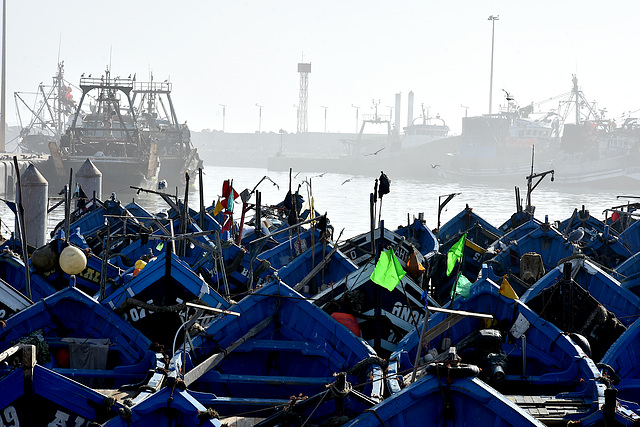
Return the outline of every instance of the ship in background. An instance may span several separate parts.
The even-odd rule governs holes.
[[[134,85],[133,78],[112,77],[109,69],[101,77],[81,77],[80,81],[81,97],[68,126],[58,142],[49,141],[50,160],[43,174],[54,191],[69,180],[70,170],[77,171],[88,158],[102,173],[103,191],[108,193],[125,190],[132,186],[152,186],[156,183],[159,164],[157,152],[157,144],[151,141],[141,130],[131,97]]]
[[[46,85],[41,82],[38,86],[36,92],[15,92],[14,97],[20,133],[18,141],[18,146],[23,153],[34,153],[38,154],[49,153],[49,141],[59,142],[70,120],[75,112],[77,105],[72,93],[73,89],[80,90],[64,78],[64,60],[58,63],[56,74],[52,77],[52,85]],[[26,111],[25,118],[29,121],[23,121],[23,115],[20,111]]]
[[[492,184],[498,183],[511,184],[521,181],[536,171],[553,171],[554,185],[577,186],[623,187],[635,184],[640,177],[640,127],[636,118],[624,115],[621,126],[613,119],[605,117],[606,109],[599,109],[596,103],[586,99],[574,74],[571,91],[551,98],[545,102],[558,100],[557,108],[540,111],[534,111],[542,102],[520,107],[509,93],[505,91],[508,108],[500,113],[462,118],[462,132],[456,150],[450,155],[441,171],[442,176],[455,181]],[[535,171],[531,169],[533,160]]]
[[[142,135],[157,147],[157,154],[159,163],[158,180],[169,188],[185,183],[185,174],[188,173],[195,177],[198,169],[204,166],[197,149],[191,141],[191,133],[185,120],[184,124],[179,123],[171,96],[172,85],[169,81],[155,82],[152,75],[149,82],[134,82],[132,101],[136,112]]]
[[[186,124],[179,124],[171,96],[172,85],[168,82],[154,82],[152,76],[149,82],[137,82],[135,74],[126,78],[113,77],[109,69],[101,77],[81,76],[79,89],[83,95],[77,104],[71,93],[74,86],[64,79],[64,62],[60,62],[51,86],[39,85],[36,99],[32,108],[24,99],[24,94],[15,93],[16,103],[28,109],[31,120],[21,128],[19,146],[23,152],[51,154],[46,163],[39,166],[50,184],[52,191],[56,191],[67,182],[70,167],[76,172],[86,159],[90,159],[103,174],[103,190],[107,192],[127,190],[131,186],[155,187],[159,180],[169,187],[185,184],[185,173],[194,173],[203,166],[198,152],[191,142],[189,129]]]
[[[379,176],[381,169],[395,176],[418,178],[438,177],[432,166],[435,153],[439,151],[443,155],[452,148],[444,144],[432,144],[442,140],[452,141],[449,127],[439,116],[431,117],[423,104],[420,116],[414,118],[413,105],[413,92],[409,92],[407,126],[401,127],[401,95],[396,93],[395,122],[390,115],[380,114],[374,101],[371,114],[364,114],[358,133],[299,132],[289,133],[282,130],[278,133],[271,132],[249,133],[202,132],[193,133],[194,142],[208,163],[223,165],[265,168],[272,170],[287,171],[291,168],[297,171],[324,173],[342,173],[367,176]]]

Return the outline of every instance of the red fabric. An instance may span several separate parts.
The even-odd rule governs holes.
[[[339,312],[335,312],[330,316],[353,332],[356,336],[361,337],[361,332],[358,323],[356,319],[353,315]]]

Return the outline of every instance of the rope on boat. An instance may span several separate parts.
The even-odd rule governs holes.
[[[373,365],[377,365],[381,367],[381,368],[385,370],[388,362],[384,359],[378,356],[371,356],[357,363],[346,372],[350,375],[357,375],[359,374],[368,368]]]
[[[207,420],[214,419],[218,419],[220,416],[218,412],[212,408],[208,408],[204,411],[198,411],[198,413],[197,417],[200,422],[203,422]]]

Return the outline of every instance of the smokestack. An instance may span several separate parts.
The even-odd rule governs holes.
[[[408,107],[407,126],[411,126],[413,122],[413,111],[414,95],[413,91],[410,91],[408,95]]]
[[[400,124],[401,110],[401,93],[396,93],[395,98],[395,111],[396,109],[395,118],[395,129],[394,131],[395,135],[399,135],[401,123]]]

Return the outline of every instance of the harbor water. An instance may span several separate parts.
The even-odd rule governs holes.
[[[387,228],[392,229],[405,224],[422,213],[428,227],[434,230],[438,225],[438,209],[439,199],[443,201],[449,193],[458,193],[441,212],[440,224],[444,223],[468,205],[478,214],[497,227],[505,222],[516,211],[515,186],[519,187],[521,205],[526,205],[527,182],[524,176],[520,182],[506,182],[501,186],[473,185],[438,180],[427,181],[400,179],[389,176],[391,181],[390,192],[377,202],[376,214],[380,214]],[[342,240],[370,230],[370,194],[374,192],[375,177],[354,176],[328,173],[320,174],[294,170],[291,174],[291,187],[293,191],[299,190],[306,201],[313,198],[315,209],[322,214],[326,212],[337,236],[343,229]],[[532,204],[536,207],[535,216],[542,221],[547,215],[550,222],[564,220],[571,216],[574,209],[581,209],[583,205],[595,218],[604,219],[603,210],[635,200],[618,196],[633,196],[633,194],[620,194],[614,189],[608,190],[583,188],[564,188],[556,186],[547,177],[532,192]],[[270,171],[260,168],[207,166],[208,159],[204,158],[203,192],[205,205],[209,206],[217,200],[222,191],[223,180],[232,179],[234,189],[239,193],[245,189],[252,190],[258,185],[257,190],[262,191],[262,204],[273,205],[283,201],[289,188],[289,172]],[[125,187],[120,189],[105,189],[102,194],[105,199],[113,192],[124,205],[134,200],[155,214],[169,207],[158,195],[139,193]],[[0,202],[0,234],[9,236],[14,227],[14,215],[5,203]],[[190,177],[195,184],[189,192],[189,206],[197,210],[199,206],[198,177]],[[53,228],[64,217],[64,208],[61,204],[49,214],[49,229]],[[184,187],[164,190],[183,198]],[[50,207],[59,200],[51,199]]]

